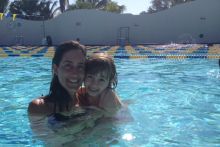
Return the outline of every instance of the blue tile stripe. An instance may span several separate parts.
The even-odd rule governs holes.
[[[107,52],[112,56],[115,58],[129,59],[140,58],[149,58],[170,59],[178,59],[197,58],[220,59],[220,44],[216,44],[212,46],[208,47],[207,45],[196,44],[198,45],[184,45],[180,46],[158,45],[153,45],[131,46],[124,46],[126,47],[120,46],[87,46],[87,49],[88,55],[95,52]],[[14,46],[10,47],[0,47],[0,57],[49,57],[49,58],[53,57],[55,49],[55,47],[38,46],[27,46],[29,47],[21,46]]]

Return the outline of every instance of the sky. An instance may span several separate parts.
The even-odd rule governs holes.
[[[136,15],[137,15],[141,12],[143,11],[147,11],[149,6],[151,5],[151,0],[111,0],[118,3],[118,5],[125,5],[126,7],[126,11],[125,9],[124,13],[130,13]],[[70,4],[75,3],[75,0],[69,0]]]
[[[126,7],[126,11],[125,9],[124,13],[130,13],[136,15],[140,14],[143,11],[147,11],[149,6],[151,5],[151,0],[111,0],[118,3],[118,5],[125,5]],[[76,0],[69,0],[70,4],[75,3]],[[9,0],[11,1],[13,0]]]

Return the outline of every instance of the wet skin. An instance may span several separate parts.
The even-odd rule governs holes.
[[[81,85],[83,81],[84,77],[85,59],[84,55],[83,54],[80,50],[70,50],[64,54],[62,59],[59,65],[58,65],[53,64],[54,72],[58,77],[60,83],[68,92],[72,97],[74,94],[78,89]]]
[[[102,72],[95,74],[87,74],[85,78],[85,87],[87,90],[87,92],[90,96],[95,97],[96,97],[102,94],[103,91],[108,87],[109,83],[109,78],[107,74],[108,73]]]

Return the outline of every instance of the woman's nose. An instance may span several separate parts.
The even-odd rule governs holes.
[[[71,67],[70,72],[70,73],[75,75],[79,74],[79,70],[75,67]]]

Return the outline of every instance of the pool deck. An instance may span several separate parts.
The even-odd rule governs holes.
[[[168,45],[147,45],[125,46],[86,46],[88,54],[88,55],[95,52],[107,52],[107,53],[115,58],[124,58],[128,59],[143,58],[152,58],[177,59],[198,58],[219,59],[220,59],[220,44],[214,44],[211,46],[205,45],[207,44],[170,44]],[[49,57],[49,58],[53,57],[55,49],[55,47],[39,46],[12,46],[10,47],[0,47],[0,56],[1,58],[6,57]]]

